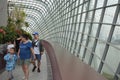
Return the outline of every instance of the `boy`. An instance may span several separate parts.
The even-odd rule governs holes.
[[[7,47],[7,52],[9,52],[9,49],[13,47],[14,47],[13,41],[9,41]]]
[[[8,53],[4,56],[4,60],[6,61],[6,70],[8,73],[8,80],[14,80],[14,78],[12,72],[15,68],[15,64],[17,59],[17,56],[15,54],[15,48],[13,47],[11,48],[10,48]]]

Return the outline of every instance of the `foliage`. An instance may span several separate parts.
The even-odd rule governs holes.
[[[12,9],[9,15],[8,22],[8,27],[11,27],[15,29],[21,29],[24,25],[24,27],[28,27],[30,25],[26,22],[25,21],[26,15],[23,9],[20,8],[16,6],[13,8],[13,11]]]
[[[12,9],[14,10],[10,10],[12,11],[9,13],[8,19],[8,23],[6,27],[5,26],[1,26],[0,29],[0,44],[5,43],[9,41],[12,41],[16,39],[17,37],[17,35],[26,34],[28,34],[30,39],[32,39],[31,35],[24,30],[23,31],[22,27],[27,27],[25,28],[29,27],[29,26],[28,22],[25,21],[26,15],[23,9],[20,8],[16,6]]]
[[[23,29],[15,30],[10,27],[2,27],[4,26],[0,27],[0,44],[5,43],[9,41],[14,41],[17,37],[17,35],[26,34],[30,37],[28,38],[32,40],[32,38],[31,34],[30,34],[24,30]]]
[[[22,34],[27,34],[28,35],[30,40],[32,40],[32,38],[31,34],[22,29],[21,30]]]
[[[0,43],[3,43],[3,40],[4,36],[6,33],[3,27],[4,26],[0,27]]]

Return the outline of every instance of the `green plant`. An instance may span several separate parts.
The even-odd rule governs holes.
[[[15,6],[9,15],[8,22],[8,27],[11,27],[17,30],[21,29],[24,25],[24,27],[29,27],[29,26],[28,22],[25,22],[26,15],[23,9],[22,9],[17,6]],[[22,6],[22,5],[21,4],[21,6]]]
[[[16,39],[17,37],[17,35],[26,34],[30,35],[29,36],[29,39],[32,39],[32,37],[29,33],[22,29],[23,26],[27,28],[28,26],[29,28],[29,26],[28,22],[25,22],[26,15],[23,9],[18,8],[20,7],[15,6],[13,9],[13,11],[12,9],[8,17],[8,22],[7,27],[3,26],[0,27],[0,41],[1,45],[3,43],[5,43],[12,40],[12,41]]]
[[[10,27],[2,27],[4,26],[0,27],[0,44],[2,44],[12,40],[13,42],[17,37],[17,35],[26,34],[28,34],[29,38],[29,39],[33,39],[32,38],[31,34],[30,34],[24,30],[23,29],[15,30]]]
[[[5,34],[6,33],[2,27],[0,29],[0,44],[3,43],[3,39]]]

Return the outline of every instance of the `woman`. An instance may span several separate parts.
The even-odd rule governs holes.
[[[24,77],[25,75],[24,80],[28,80],[29,76],[29,67],[31,55],[31,52],[35,60],[34,50],[33,52],[32,44],[29,40],[28,42],[28,35],[27,34],[23,34],[21,37],[21,41],[18,52],[18,56],[20,59],[20,64],[22,65],[22,69],[24,73]]]

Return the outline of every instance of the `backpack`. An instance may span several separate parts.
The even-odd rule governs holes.
[[[39,51],[41,52],[45,51],[44,50],[42,43],[42,40],[38,40],[36,41],[32,40],[32,45],[33,49],[36,45],[37,48],[39,45]]]

